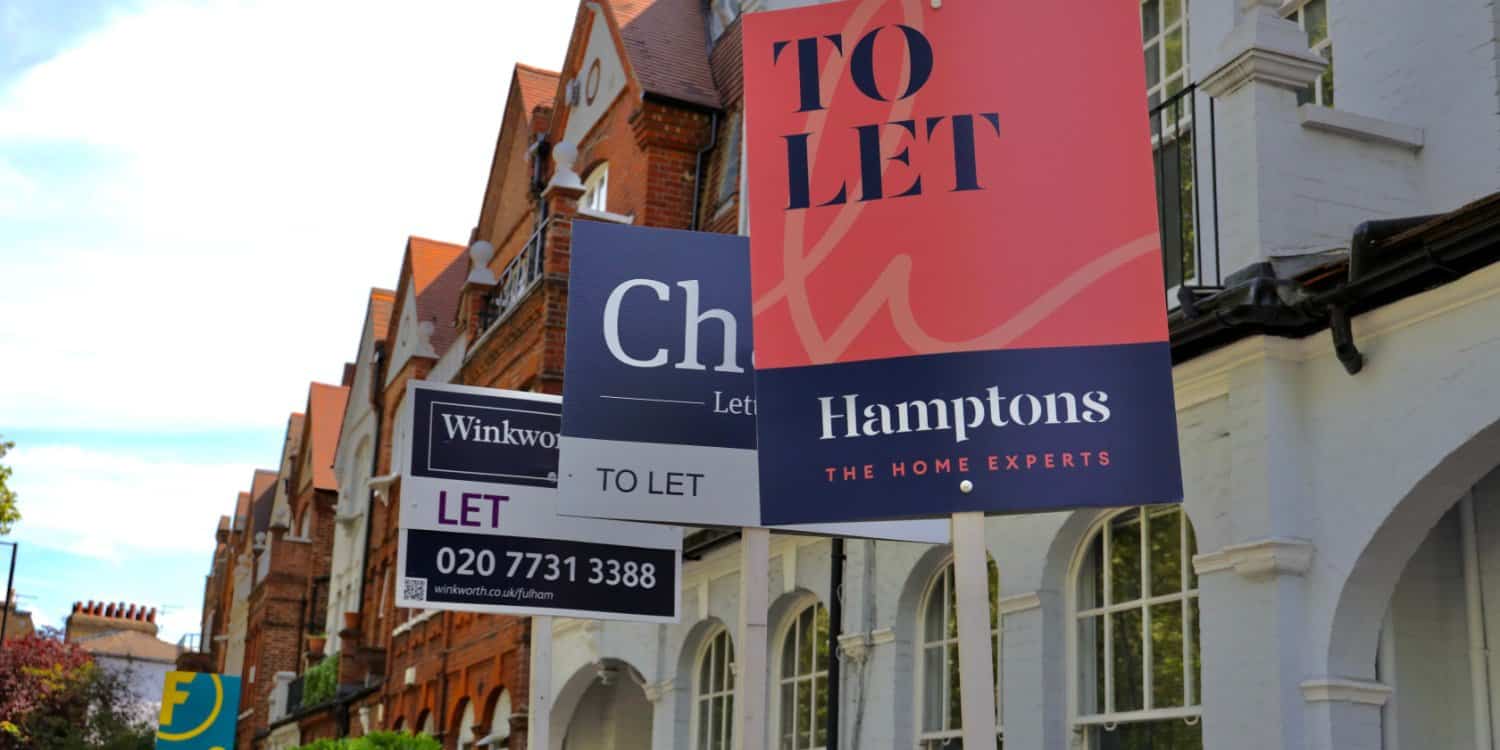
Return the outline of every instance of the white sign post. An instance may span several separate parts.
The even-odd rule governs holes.
[[[530,617],[530,669],[527,733],[528,750],[550,750],[550,722],[552,695],[552,658],[553,618],[547,614]]]
[[[736,750],[763,750],[767,748],[767,715],[765,703],[768,685],[768,578],[763,575],[769,568],[769,530],[764,528],[745,528],[742,533],[740,555],[739,619],[736,644],[738,655],[735,672],[736,686],[735,706],[739,707],[734,717],[733,736]]]
[[[995,693],[991,686],[995,684],[993,644],[990,632],[990,606],[987,551],[985,545],[985,518],[982,512],[954,513],[951,520],[954,555],[956,604],[960,660],[961,716],[963,746],[971,748],[989,748],[996,740],[996,714]]]

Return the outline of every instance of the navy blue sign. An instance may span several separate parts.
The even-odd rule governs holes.
[[[745,237],[613,225],[596,222],[574,221],[569,293],[570,315],[568,319],[566,393],[563,410],[566,435],[597,439],[753,449],[755,442],[748,243]]]
[[[768,523],[818,523],[850,518],[891,518],[944,515],[984,506],[990,513],[1014,513],[1177,501],[1182,495],[1170,361],[1166,343],[955,353],[758,372],[760,393],[777,392],[776,404],[766,401],[759,415],[761,429],[779,436],[775,453],[761,452],[762,513]]]
[[[676,550],[531,538],[417,530],[407,532],[405,580],[421,580],[419,588],[405,593],[431,606],[442,603],[544,610],[600,611],[666,618],[674,618],[677,599]]]
[[[560,406],[553,402],[417,388],[413,401],[412,476],[550,487],[555,486]]]

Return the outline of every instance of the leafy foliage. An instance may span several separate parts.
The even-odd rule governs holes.
[[[324,658],[316,665],[306,671],[304,678],[302,701],[302,706],[315,706],[332,699],[336,694],[338,659],[337,654],[330,654]]]
[[[0,654],[0,750],[45,750],[88,747],[109,750],[148,750],[154,746],[154,728],[139,714],[124,676],[97,666],[87,651],[54,637],[32,636],[8,642]]]
[[[415,736],[402,732],[375,732],[358,738],[332,739],[322,739],[302,746],[297,750],[441,750],[441,745],[436,739],[426,735]]]
[[[21,517],[18,507],[17,494],[8,487],[8,480],[12,474],[12,469],[0,463],[0,536],[9,534],[15,524]],[[14,443],[0,440],[0,459],[4,458],[8,451],[14,448]]]

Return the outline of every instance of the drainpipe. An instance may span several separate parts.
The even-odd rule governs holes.
[[[1483,595],[1481,583],[1475,512],[1473,494],[1469,491],[1460,501],[1461,540],[1470,654],[1471,684],[1473,701],[1475,745],[1477,750],[1493,750],[1493,724],[1490,707],[1490,677],[1488,669],[1488,649],[1485,629]]]
[[[717,130],[719,122],[719,113],[715,111],[711,113],[710,140],[708,144],[697,152],[695,160],[695,169],[692,195],[692,205],[690,229],[694,231],[699,230],[701,196],[699,195],[704,169],[704,156],[717,146]]]

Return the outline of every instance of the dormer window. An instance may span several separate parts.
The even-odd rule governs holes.
[[[708,27],[710,40],[710,45],[716,41],[741,13],[740,0],[707,0]]]
[[[607,161],[598,165],[590,171],[584,182],[584,192],[579,201],[579,208],[584,211],[599,213],[607,212],[608,174],[609,170]]]

